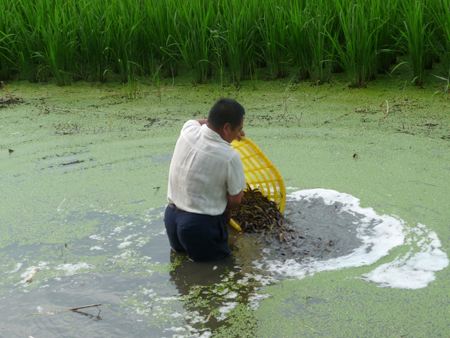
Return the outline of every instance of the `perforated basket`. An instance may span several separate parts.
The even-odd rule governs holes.
[[[286,200],[286,194],[284,181],[278,170],[257,145],[248,138],[241,138],[240,142],[236,140],[231,143],[233,147],[239,154],[243,164],[246,183],[253,189],[257,188],[260,192],[270,200],[275,202],[282,213],[284,212]],[[229,224],[238,231],[242,231],[241,227],[235,220],[231,219]]]

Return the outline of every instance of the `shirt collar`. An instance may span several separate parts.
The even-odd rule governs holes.
[[[230,145],[230,143],[223,139],[218,133],[211,129],[205,124],[201,126],[201,127],[203,131],[204,135],[206,135],[207,138]]]

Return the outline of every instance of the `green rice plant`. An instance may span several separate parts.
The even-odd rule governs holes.
[[[450,65],[450,0],[245,0],[146,0],[131,2],[127,0],[15,0],[0,0],[0,77],[26,78],[32,81],[44,81],[53,78],[61,85],[76,80],[103,81],[117,78],[124,82],[131,81],[132,88],[137,76],[149,76],[155,84],[160,77],[169,76],[175,77],[179,71],[193,72],[195,82],[204,82],[216,76],[223,85],[227,76],[238,87],[242,79],[255,78],[258,70],[267,71],[271,78],[292,75],[297,79],[311,78],[316,84],[330,80],[332,66],[339,62],[355,86],[363,86],[379,72],[386,72],[400,54],[408,60],[397,65],[394,70],[406,63],[412,67],[415,84],[422,84],[425,67],[440,59],[444,69],[435,75],[446,79]]]
[[[111,56],[112,54],[111,66],[114,72],[119,74],[122,82],[126,82],[135,76],[139,67],[135,67],[140,63],[137,62],[135,49],[142,48],[136,42],[137,33],[143,19],[142,12],[138,6],[131,6],[125,1],[115,1],[105,7],[106,14],[105,18],[108,29],[107,33],[110,44]]]
[[[224,45],[222,49],[224,61],[230,75],[230,80],[239,88],[241,79],[255,75],[256,66],[258,57],[257,46],[255,42],[257,33],[256,24],[259,18],[258,14],[259,2],[252,0],[242,2],[238,0],[217,0],[218,16],[218,29],[225,32],[224,41]]]
[[[153,79],[163,76],[171,76],[172,78],[177,75],[181,57],[179,53],[179,47],[176,42],[175,38],[176,34],[175,19],[175,14],[178,7],[178,3],[173,1],[147,0],[143,4],[144,20],[140,32],[142,41],[140,44],[141,49],[146,49],[151,52],[142,57],[142,65],[146,68]]]
[[[4,80],[9,79],[12,72],[14,63],[13,58],[12,52],[10,48],[14,35],[5,33],[0,30],[0,80]]]
[[[393,65],[395,65],[399,52],[396,47],[396,40],[393,32],[398,31],[399,20],[398,19],[400,0],[385,0],[379,2],[380,10],[380,17],[384,19],[384,24],[380,26],[379,32],[378,43],[379,48],[377,58],[377,73],[388,73]]]
[[[306,39],[305,44],[309,50],[309,55],[302,55],[301,58],[308,62],[306,66],[309,71],[310,78],[314,83],[319,84],[324,83],[329,81],[331,76],[331,71],[334,60],[334,52],[331,46],[329,32],[336,30],[336,20],[332,4],[326,0],[316,0],[318,1],[309,2],[304,14],[305,17],[312,18],[306,22],[305,33]]]
[[[400,31],[400,39],[402,48],[407,54],[408,62],[412,69],[413,73],[413,77],[412,82],[416,85],[420,86],[423,84],[425,71],[425,62],[428,48],[430,48],[429,36],[432,35],[429,29],[429,21],[427,24],[424,19],[424,12],[423,1],[417,0],[404,0],[401,7],[403,16],[403,26]],[[400,63],[398,66],[402,65],[404,63]]]
[[[440,57],[441,62],[443,65],[443,74],[441,75],[449,76],[450,72],[450,0],[435,0],[429,3],[430,12],[434,22],[435,26],[433,37],[433,44],[432,42],[433,49]]]
[[[178,8],[174,17],[176,34],[175,39],[181,56],[185,63],[194,70],[195,80],[198,83],[206,82],[211,75],[211,27],[215,19],[215,14],[212,1],[207,0],[192,0],[188,2],[182,2]]]
[[[336,0],[336,6],[342,35],[340,36],[335,32],[329,30],[328,34],[337,53],[341,63],[346,72],[351,76],[352,80],[351,86],[360,87],[366,86],[367,81],[374,77],[376,72],[378,45],[378,36],[382,22],[380,17],[379,2],[376,1],[368,2],[356,0]]]
[[[289,58],[289,62],[296,70],[296,75],[298,79],[304,79],[310,77],[311,50],[313,47],[310,43],[310,39],[309,35],[311,32],[307,30],[308,24],[312,22],[311,14],[306,7],[306,2],[304,1],[292,2],[286,10],[287,34],[286,42],[287,46],[287,51]]]
[[[33,57],[41,59],[43,64],[48,68],[51,74],[56,80],[57,84],[62,85],[69,84],[72,80],[72,73],[76,58],[76,51],[77,45],[74,16],[74,0],[69,0],[58,6],[58,1],[40,0],[35,2],[35,14],[38,18],[36,30],[42,42],[42,50],[37,50],[33,52]],[[27,2],[23,1],[23,6],[30,6]]]
[[[110,29],[111,21],[107,23],[106,14],[104,7],[104,1],[98,0],[90,1],[79,1],[78,11],[79,15],[77,19],[79,22],[77,31],[78,41],[79,45],[75,72],[78,78],[86,80],[99,81],[105,81],[108,73],[111,72],[112,55],[110,46],[112,36],[108,33]]]
[[[268,69],[271,78],[276,78],[285,77],[287,74],[288,56],[287,47],[289,22],[287,14],[286,5],[282,5],[281,3],[275,3],[271,0],[260,0],[260,6],[262,10],[261,16],[257,22],[257,31],[261,38],[260,47],[260,54]]]
[[[14,33],[14,28],[11,23],[11,18],[8,14],[11,9],[13,5],[7,2],[0,2],[0,80],[6,80],[10,78],[17,69],[16,61],[14,55],[15,42],[16,36]]]
[[[33,6],[25,6],[23,1],[10,2],[10,5],[5,9],[9,16],[5,16],[6,20],[1,22],[5,24],[7,31],[12,30],[15,36],[14,43],[11,47],[16,62],[17,68],[20,73],[18,78],[25,78],[31,81],[47,80],[50,73],[47,66],[43,65],[43,61],[35,57],[36,53],[42,52],[44,48],[42,40],[37,29],[39,21],[38,16]],[[42,77],[42,69],[46,69],[46,75]],[[8,2],[2,2],[3,5]]]
[[[219,79],[220,86],[223,87],[224,85],[224,77],[226,69],[225,68],[225,62],[224,53],[225,55],[224,47],[226,43],[225,36],[226,32],[221,29],[220,25],[216,25],[212,28],[210,30],[211,57],[212,67],[216,72]]]

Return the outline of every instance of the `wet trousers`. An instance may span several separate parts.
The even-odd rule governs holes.
[[[169,204],[165,210],[164,221],[170,244],[173,250],[180,252],[186,252],[191,259],[195,261],[205,261],[218,260],[229,256],[231,252],[228,245],[228,219],[225,213],[217,216],[206,215],[187,212],[177,208],[174,204]]]

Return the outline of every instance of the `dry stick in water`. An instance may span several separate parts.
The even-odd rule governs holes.
[[[83,306],[79,307],[76,307],[68,309],[68,311],[71,311],[76,313],[81,314],[90,318],[97,320],[101,320],[102,319],[100,316],[101,310],[100,306],[103,304],[92,304],[90,305]],[[80,311],[82,309],[91,308],[93,307],[97,308],[98,312],[96,316],[93,315],[86,312]]]
[[[90,304],[92,305],[88,305],[77,307],[69,308],[68,311],[77,311],[83,309],[94,307],[98,307],[102,305],[103,304]]]

